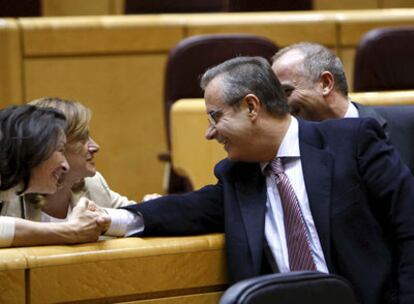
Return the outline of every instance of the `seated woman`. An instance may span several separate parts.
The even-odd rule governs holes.
[[[89,125],[91,117],[90,110],[78,102],[65,100],[57,98],[42,98],[29,103],[42,108],[54,108],[59,110],[65,115],[67,123],[66,135],[67,141],[65,155],[71,169],[60,179],[60,185],[58,190],[54,194],[40,195],[26,195],[22,197],[20,204],[13,204],[13,208],[9,208],[6,215],[44,222],[53,222],[66,221],[68,216],[72,211],[82,197],[86,197],[102,207],[114,208],[137,203],[111,190],[100,173],[96,171],[94,160],[94,156],[99,150],[99,145],[90,137],[89,130]]]
[[[42,223],[6,216],[9,210],[14,208],[15,204],[19,204],[19,196],[31,193],[53,193],[58,189],[60,177],[70,170],[64,154],[66,141],[65,131],[66,123],[64,115],[59,111],[52,109],[43,109],[28,105],[22,106],[12,106],[0,111],[0,213],[0,247],[34,245],[75,243],[95,241],[99,236],[109,225],[110,221],[109,217],[101,216],[88,210],[88,202],[85,198],[74,211],[66,223]]]

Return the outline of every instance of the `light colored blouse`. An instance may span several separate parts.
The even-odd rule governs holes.
[[[3,198],[3,201],[0,215],[0,247],[6,247],[10,246],[14,235],[14,222],[13,217],[23,218],[29,220],[42,222],[45,221],[53,221],[42,212],[41,209],[23,199],[23,197],[15,195],[8,195],[7,200]],[[78,202],[81,197],[86,197],[94,202],[98,205],[105,208],[116,208],[132,204],[136,204],[136,202],[111,190],[106,181],[98,171],[93,177],[85,178],[85,185],[83,189],[76,193],[72,193],[71,203],[69,207],[68,214],[69,215]],[[10,234],[12,235],[10,240]]]

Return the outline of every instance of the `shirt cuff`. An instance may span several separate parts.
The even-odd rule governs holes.
[[[15,231],[15,219],[12,217],[1,216],[0,219],[0,247],[10,247],[14,239]]]
[[[142,214],[133,213],[129,211],[124,209],[120,209],[104,208],[104,209],[108,214],[111,218],[111,224],[108,230],[103,235],[110,236],[121,236],[125,237],[140,233],[142,233],[144,229],[144,222]]]

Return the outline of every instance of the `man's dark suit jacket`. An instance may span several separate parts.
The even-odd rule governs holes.
[[[390,142],[396,147],[400,154],[402,159],[410,169],[413,174],[414,172],[414,106],[387,106],[383,107],[371,106],[366,106],[356,103],[354,103],[358,110],[360,117],[372,117],[382,126]]]
[[[305,183],[311,209],[329,271],[343,276],[350,281],[362,303],[397,303],[399,297],[400,303],[414,303],[414,179],[394,148],[386,143],[382,128],[372,119],[353,119],[331,120],[318,123],[299,121],[299,137],[301,158]],[[184,195],[173,195],[125,208],[135,212],[141,212],[145,222],[144,235],[179,235],[198,234],[225,231],[229,276],[233,282],[262,274],[265,241],[264,230],[267,197],[265,180],[258,163],[232,162],[224,159],[214,167],[218,183]]]

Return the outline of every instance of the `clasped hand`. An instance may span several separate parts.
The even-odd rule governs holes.
[[[68,221],[72,229],[74,235],[73,242],[76,243],[89,242],[98,240],[99,236],[106,231],[109,227],[111,223],[111,219],[109,215],[105,211],[105,210],[96,205],[94,202],[84,197],[82,197],[69,216]]]

